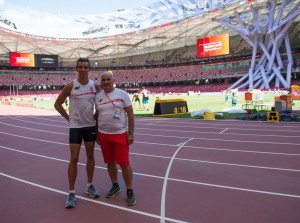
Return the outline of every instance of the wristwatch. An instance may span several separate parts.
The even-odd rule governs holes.
[[[133,135],[134,133],[134,131],[132,130],[128,130],[128,134]]]

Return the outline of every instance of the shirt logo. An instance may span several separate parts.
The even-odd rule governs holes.
[[[97,102],[100,102],[104,99],[101,99]]]
[[[73,89],[75,90],[79,90],[81,88],[78,86]]]
[[[90,87],[90,91],[93,92],[93,87]]]

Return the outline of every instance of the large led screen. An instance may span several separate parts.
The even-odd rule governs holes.
[[[215,36],[206,37],[201,39],[197,39],[197,58],[201,58],[229,54],[229,33]]]
[[[35,54],[35,66],[41,68],[57,68],[58,66],[58,56],[56,55],[49,55],[39,54]]]
[[[58,56],[56,55],[33,54],[27,53],[23,53],[11,52],[10,55],[10,65],[16,67],[27,67],[46,68],[57,68],[58,66]]]
[[[11,66],[20,67],[35,67],[35,65],[34,54],[27,53],[23,53],[11,52],[10,55],[10,64]]]

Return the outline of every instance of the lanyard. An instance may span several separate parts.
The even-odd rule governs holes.
[[[113,100],[110,99],[108,95],[104,92],[106,96],[109,100],[109,101],[113,106],[115,109],[118,109],[115,105],[113,101]],[[119,110],[124,110],[125,108],[121,109]]]
[[[110,103],[112,104],[114,108],[116,108],[114,103],[113,102],[105,92],[106,97],[108,98]]]

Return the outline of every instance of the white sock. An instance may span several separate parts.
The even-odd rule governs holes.
[[[74,193],[75,195],[75,190],[70,190],[69,193]]]

